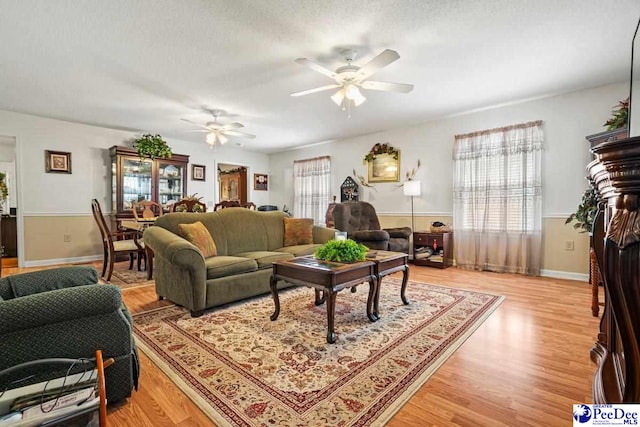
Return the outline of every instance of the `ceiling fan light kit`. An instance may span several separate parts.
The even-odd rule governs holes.
[[[335,80],[336,84],[329,85],[293,93],[290,95],[296,97],[337,88],[340,89],[329,98],[344,110],[348,110],[350,115],[350,108],[352,104],[356,107],[364,103],[367,98],[362,94],[361,89],[406,93],[413,91],[413,85],[408,84],[374,81],[366,80],[373,74],[384,67],[399,59],[398,53],[389,49],[385,50],[362,67],[358,67],[351,64],[356,52],[350,49],[342,52],[347,65],[337,68],[335,72],[328,69],[306,58],[299,58],[295,61]]]
[[[206,142],[214,148],[217,144],[222,145],[229,141],[228,135],[229,136],[239,137],[253,139],[257,136],[244,132],[239,131],[236,129],[244,128],[243,124],[237,122],[226,124],[224,125],[218,122],[219,111],[210,111],[214,117],[214,121],[208,122],[204,125],[184,118],[182,120],[200,127],[203,129],[194,130],[192,131],[206,133]]]

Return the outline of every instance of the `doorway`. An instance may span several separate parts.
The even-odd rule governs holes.
[[[18,267],[18,247],[17,224],[17,196],[16,173],[16,140],[14,137],[0,136],[0,173],[4,174],[4,181],[7,191],[7,197],[0,205],[0,245],[1,261],[2,267]]]
[[[232,164],[219,163],[217,168],[218,170],[218,180],[219,184],[218,195],[218,202],[229,201],[237,201],[241,205],[247,204],[248,200],[248,188],[247,169],[245,166]]]

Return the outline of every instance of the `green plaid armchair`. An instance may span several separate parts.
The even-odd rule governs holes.
[[[0,279],[0,370],[28,361],[52,358],[94,358],[96,349],[101,349],[104,359],[113,358],[116,362],[105,370],[107,400],[111,403],[130,396],[133,387],[137,388],[139,372],[138,355],[132,335],[132,319],[122,300],[120,289],[112,285],[97,284],[98,274],[94,267],[77,266],[51,269],[15,275]],[[39,365],[28,372],[32,377],[17,383],[13,381],[26,377],[26,372],[3,376],[0,380],[0,391],[65,375],[66,371],[61,371],[59,366]]]

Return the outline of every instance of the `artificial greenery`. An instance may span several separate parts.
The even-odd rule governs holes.
[[[594,188],[591,186],[583,193],[582,200],[576,212],[570,215],[565,222],[565,224],[569,224],[573,221],[577,221],[573,225],[574,229],[580,230],[581,233],[586,232],[591,232],[594,219],[597,212],[598,199]]]
[[[613,117],[608,120],[604,125],[609,131],[621,128],[627,126],[628,115],[630,99],[628,98],[619,102],[616,109],[612,110]]]
[[[0,172],[0,203],[5,201],[7,199],[8,195],[8,188],[5,181],[6,177],[5,173]]]
[[[394,160],[397,160],[399,155],[399,150],[395,149],[394,147],[387,143],[383,144],[377,142],[371,149],[369,153],[363,159],[365,163],[371,161],[375,159],[377,155],[383,154],[387,154],[392,155]]]
[[[344,240],[331,240],[325,244],[317,248],[315,252],[315,257],[322,260],[338,262],[348,262],[363,261],[366,259],[366,255],[368,248],[362,244],[358,243],[351,239]]]
[[[163,158],[171,158],[172,154],[172,150],[159,134],[154,135],[150,134],[144,134],[142,137],[135,139],[133,145],[136,148],[141,159],[149,157],[153,160],[158,157]]]

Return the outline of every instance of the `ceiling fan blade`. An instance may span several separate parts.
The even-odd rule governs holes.
[[[295,97],[309,94],[317,92],[324,91],[332,89],[341,87],[343,85],[339,84],[332,84],[334,85],[329,85],[316,88],[308,90],[292,93],[290,95]]]
[[[306,58],[299,58],[294,61],[299,64],[304,65],[333,79],[338,75],[335,72],[328,69],[321,65]]]
[[[209,126],[203,125],[199,123],[195,122],[192,121],[187,119],[181,118],[181,120],[195,125],[203,128],[209,130],[207,131],[211,131],[211,129]]]
[[[202,129],[199,129],[195,130],[188,130],[184,132],[192,132],[205,133],[209,133],[213,131],[212,129],[206,129],[208,130]]]
[[[412,91],[415,85],[409,84],[405,84],[388,82],[374,81],[364,81],[361,86],[365,89],[405,93],[408,93]]]
[[[238,122],[236,122],[232,123],[226,124],[220,127],[219,130],[224,131],[234,129],[243,128],[244,126],[244,125]]]
[[[370,76],[380,69],[390,64],[395,61],[400,57],[398,53],[394,50],[386,49],[366,64],[364,65],[357,71],[358,79],[362,80]]]
[[[230,130],[232,131],[228,131],[222,132],[226,135],[236,136],[245,138],[254,139],[257,137],[254,135],[243,132],[236,131]]]

